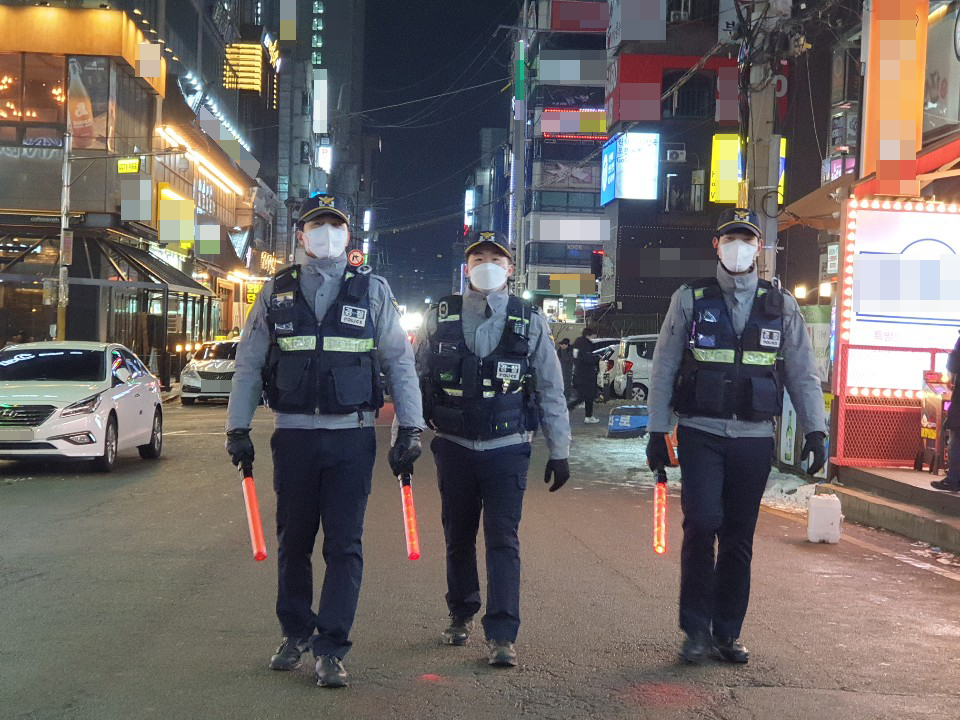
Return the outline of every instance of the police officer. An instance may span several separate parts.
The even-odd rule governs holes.
[[[781,414],[784,385],[795,404],[801,426],[808,430],[800,458],[814,455],[807,471],[812,475],[824,467],[826,426],[823,399],[814,353],[796,301],[779,287],[758,278],[755,261],[761,246],[758,216],[750,210],[728,209],[721,214],[713,243],[719,257],[716,275],[684,285],[674,293],[656,345],[651,374],[647,460],[652,471],[670,464],[665,435],[672,430],[672,413],[679,415],[678,452],[682,478],[683,542],[681,552],[680,627],[687,635],[679,654],[684,661],[696,663],[712,652],[725,662],[746,663],[750,654],[738,639],[748,605],[753,536],[774,453],[773,419]]]
[[[949,432],[949,437],[947,450],[948,462],[948,469],[945,479],[931,481],[931,486],[936,489],[954,492],[960,492],[960,398],[957,398],[958,402],[951,402],[943,428]],[[956,380],[960,370],[960,338],[957,339],[954,349],[948,357],[946,368],[951,380],[950,384],[953,395],[957,394]]]
[[[349,241],[348,218],[326,194],[305,201],[300,213],[296,234],[305,262],[282,269],[264,286],[249,315],[239,343],[228,411],[226,447],[234,464],[252,463],[255,454],[248,430],[261,395],[275,415],[275,429],[271,441],[277,507],[278,563],[278,594],[276,610],[284,637],[268,666],[278,671],[296,668],[302,653],[312,648],[320,687],[342,687],[348,683],[342,660],[352,645],[349,636],[357,605],[363,567],[361,536],[375,457],[374,416],[383,403],[381,370],[387,378],[400,428],[388,457],[394,473],[409,472],[420,453],[419,435],[423,425],[420,394],[411,345],[399,323],[400,313],[386,280],[370,273],[370,267],[348,268],[345,253]],[[312,552],[319,527],[323,529],[323,556],[326,567],[317,613],[313,612]]]
[[[515,642],[519,628],[520,570],[518,531],[531,451],[530,436],[541,425],[550,451],[544,478],[553,493],[569,480],[570,429],[561,368],[544,315],[507,290],[507,280],[515,272],[511,252],[490,233],[481,233],[464,254],[469,283],[463,295],[448,296],[431,308],[417,339],[417,364],[424,395],[425,419],[437,432],[431,446],[437,466],[447,553],[447,604],[451,621],[442,638],[447,645],[465,645],[472,630],[472,619],[481,606],[475,542],[482,514],[486,547],[487,603],[482,622],[488,645],[488,661],[493,666],[512,667],[517,665]]]

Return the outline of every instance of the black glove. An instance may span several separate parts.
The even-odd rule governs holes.
[[[548,490],[553,493],[563,487],[570,477],[570,473],[569,464],[567,459],[549,459],[545,469],[544,478],[544,483],[550,483],[552,474],[553,478],[553,483]]]
[[[800,458],[801,462],[807,457],[809,453],[813,453],[813,457],[808,467],[807,472],[810,476],[814,475],[824,467],[826,460],[826,451],[824,442],[826,437],[825,433],[821,431],[809,432],[805,437],[805,442],[800,453]]]
[[[646,455],[648,466],[653,472],[671,465],[671,460],[666,441],[666,434],[662,433],[650,433],[646,449]]]
[[[412,473],[414,463],[421,454],[422,448],[420,438],[421,431],[419,428],[399,427],[396,441],[388,454],[388,461],[392,471],[395,476]]]
[[[254,447],[249,435],[249,429],[234,429],[226,432],[226,437],[225,448],[230,455],[233,466],[245,466],[252,465],[254,458]]]

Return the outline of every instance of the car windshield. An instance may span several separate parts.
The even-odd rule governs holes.
[[[194,358],[198,360],[232,360],[236,358],[237,343],[215,343],[217,344],[204,345]]]
[[[102,381],[105,377],[104,354],[103,350],[93,350],[62,348],[39,349],[32,348],[17,350],[12,349],[0,351],[0,381],[48,381],[91,382]]]

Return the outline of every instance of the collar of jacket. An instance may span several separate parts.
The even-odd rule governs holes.
[[[302,265],[302,269],[305,274],[317,275],[327,279],[335,277],[342,277],[347,263],[346,255],[344,254],[336,258],[327,258],[319,259],[306,256]]]
[[[491,311],[495,314],[504,312],[509,298],[509,294],[506,288],[490,292],[482,292],[475,290],[468,284],[464,292],[464,298],[463,302],[465,310],[476,313],[481,316],[485,316],[485,306],[489,305]]]
[[[756,265],[747,273],[740,275],[732,275],[718,262],[716,276],[723,294],[733,294],[737,301],[742,303],[748,299],[753,297],[756,292],[758,284],[758,274],[756,269]]]

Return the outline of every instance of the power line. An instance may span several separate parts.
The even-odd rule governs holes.
[[[331,115],[331,119],[335,119],[363,114],[422,102],[440,97],[457,94],[478,88],[501,83],[511,78],[507,77],[459,89],[400,103],[369,109],[347,113],[343,113],[335,115]]]

